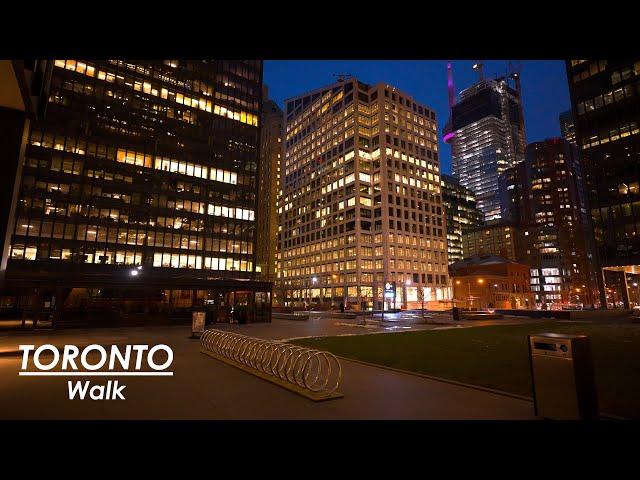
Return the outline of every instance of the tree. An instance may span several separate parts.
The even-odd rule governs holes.
[[[273,291],[274,295],[274,300],[279,306],[284,307],[287,299],[287,295],[288,291],[282,282],[275,282]]]
[[[425,292],[424,287],[420,286],[418,287],[417,288],[417,294],[418,300],[420,300],[422,304],[422,315],[423,323],[425,320],[424,302],[425,300]]]

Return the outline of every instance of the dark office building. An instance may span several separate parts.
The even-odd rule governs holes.
[[[3,295],[33,318],[50,318],[59,325],[70,323],[109,324],[170,320],[180,315],[188,316],[195,305],[207,308],[209,321],[258,321],[270,319],[270,283],[255,281],[257,182],[259,158],[259,119],[262,97],[262,61],[191,61],[55,60],[45,118],[32,123],[28,137]]]
[[[567,111],[563,112],[559,115],[559,122],[560,126],[561,136],[570,143],[577,147],[575,129],[575,125],[573,119],[572,110]]]
[[[276,253],[278,241],[278,207],[277,202],[280,188],[281,168],[283,149],[284,125],[284,113],[277,104],[268,98],[266,85],[263,91],[264,100],[261,117],[261,155],[259,185],[257,260],[257,264],[262,278],[272,281],[276,279],[277,271]]]
[[[21,177],[23,160],[31,122],[44,114],[47,102],[47,94],[53,63],[46,60],[29,61],[19,60],[0,60],[0,132],[0,158],[2,158],[2,182],[0,186],[0,194],[2,209],[0,209],[0,288],[4,287],[4,276],[10,249],[15,220],[14,216],[19,190],[19,181]]]
[[[464,258],[463,251],[463,235],[468,229],[482,225],[483,220],[483,214],[476,206],[475,196],[471,190],[462,186],[456,178],[450,175],[442,174],[441,177],[442,195],[442,199],[446,215],[447,235],[448,259],[449,265]]]
[[[518,232],[521,247],[517,249],[516,260],[530,266],[531,289],[535,294],[536,303],[552,309],[571,304],[591,305],[598,302],[598,291],[595,270],[591,227],[585,203],[582,174],[576,148],[564,139],[552,138],[544,141],[532,143],[527,146],[524,162],[506,171],[501,178],[504,216],[519,226]]]
[[[640,272],[640,73],[640,60],[568,60],[566,65],[578,146],[583,161],[587,196],[592,218],[598,259],[602,273],[598,276],[603,304],[605,291],[607,306],[622,305],[629,307],[631,303],[638,303],[637,294],[631,284],[637,283]]]

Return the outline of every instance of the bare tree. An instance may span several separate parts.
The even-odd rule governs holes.
[[[417,294],[418,300],[420,300],[422,304],[422,317],[423,323],[425,320],[425,311],[424,307],[425,297],[424,287],[420,286],[418,287],[417,288]]]

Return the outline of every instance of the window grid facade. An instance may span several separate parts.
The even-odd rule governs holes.
[[[33,124],[26,153],[9,268],[18,269],[26,262],[120,265],[137,265],[162,269],[204,269],[224,272],[234,277],[251,277],[254,267],[255,203],[261,68],[260,61],[193,62],[172,60],[152,62],[55,60],[47,120]]]
[[[315,302],[352,304],[358,308],[381,307],[383,282],[397,281],[396,305],[408,305],[421,300],[435,304],[450,297],[447,268],[446,226],[442,202],[435,113],[391,86],[380,84],[372,86],[350,79],[286,101],[285,157],[283,167],[283,193],[279,209],[281,220],[280,244],[281,282],[290,303]]]

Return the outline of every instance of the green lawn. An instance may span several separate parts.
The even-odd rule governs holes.
[[[640,325],[628,324],[595,325],[591,324],[545,322],[525,325],[512,325],[384,334],[316,338],[300,340],[296,343],[330,351],[338,355],[397,368],[460,381],[523,395],[532,396],[528,357],[527,334],[546,332],[586,334],[590,336],[601,411],[627,417],[640,418]]]

